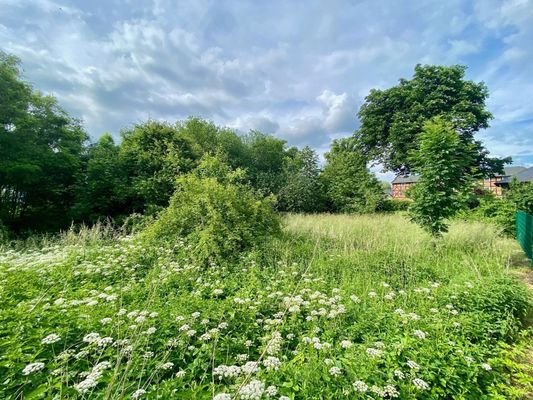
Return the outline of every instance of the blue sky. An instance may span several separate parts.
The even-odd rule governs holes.
[[[242,131],[258,129],[278,136],[297,146],[310,145],[321,153],[326,151],[332,139],[348,135],[358,127],[357,111],[370,88],[385,88],[396,84],[399,78],[411,76],[415,64],[463,64],[469,67],[467,78],[487,83],[491,95],[487,105],[495,117],[489,128],[478,136],[495,156],[513,156],[516,164],[533,164],[533,0],[433,1],[381,0],[363,1],[265,1],[223,0],[182,2],[161,0],[145,1],[121,0],[66,1],[58,0],[0,0],[0,48],[22,58],[25,77],[44,92],[54,94],[65,109],[83,120],[87,130],[94,139],[106,131],[117,137],[120,129],[149,118],[174,121],[194,114]]]

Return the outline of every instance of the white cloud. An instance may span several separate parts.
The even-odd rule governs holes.
[[[471,63],[468,79],[485,80],[491,92],[489,107],[495,116],[492,128],[482,135],[491,151],[504,155],[533,152],[530,127],[523,121],[533,120],[531,75],[533,32],[533,0],[522,0],[474,2],[471,7],[460,0],[422,2],[396,1],[353,2],[340,0],[330,3],[313,0],[306,2],[218,2],[202,1],[177,3],[171,0],[154,0],[150,3],[114,0],[105,3],[57,0],[1,0],[0,42],[4,49],[21,57],[27,78],[45,92],[53,92],[68,111],[84,119],[89,132],[95,137],[106,131],[116,133],[122,128],[148,117],[174,119],[197,115],[243,130],[256,129],[274,133],[294,144],[311,145],[323,153],[333,138],[346,136],[358,127],[357,109],[370,89],[391,87],[402,77],[409,78],[416,63]]]

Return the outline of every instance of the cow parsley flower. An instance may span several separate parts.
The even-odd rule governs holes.
[[[355,391],[357,392],[364,393],[368,391],[368,386],[365,382],[358,380],[352,384]]]
[[[24,375],[28,375],[41,370],[44,369],[45,364],[41,362],[37,362],[35,363],[31,363],[29,364],[23,369],[22,374]]]
[[[232,400],[232,396],[228,394],[224,393],[219,393],[213,397],[213,400]]]
[[[43,344],[52,344],[57,342],[61,340],[61,337],[58,335],[54,333],[55,334],[51,334],[42,339],[41,342]]]
[[[409,367],[410,368],[414,370],[419,370],[420,368],[420,366],[415,362],[411,360],[409,360],[408,359],[407,364]]]
[[[487,371],[491,371],[492,369],[491,365],[487,363],[483,363],[481,364],[481,368],[482,368]]]
[[[428,390],[429,388],[429,387],[428,383],[423,380],[419,378],[415,378],[412,382],[415,387],[419,390]]]
[[[342,370],[338,367],[334,366],[329,369],[329,374],[333,376],[338,376],[342,375]]]
[[[239,389],[239,395],[242,400],[260,400],[265,390],[264,383],[258,380],[253,380]]]
[[[420,330],[415,330],[413,333],[414,336],[421,340],[425,339],[427,334],[424,331]]]
[[[132,399],[138,399],[147,392],[143,389],[137,389],[131,396]]]
[[[268,371],[273,370],[278,370],[281,365],[279,358],[271,356],[268,356],[264,361],[263,359],[263,364],[266,368]]]

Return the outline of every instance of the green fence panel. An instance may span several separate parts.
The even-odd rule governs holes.
[[[533,259],[533,216],[526,213],[527,212],[519,211],[516,214],[516,237],[522,248],[531,261]]]

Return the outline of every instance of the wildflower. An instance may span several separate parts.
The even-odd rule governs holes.
[[[55,334],[50,334],[41,340],[41,343],[44,344],[52,344],[57,342],[61,340],[61,338],[59,335]]]
[[[394,398],[399,397],[400,393],[399,392],[396,388],[395,386],[389,384],[384,387],[383,390],[385,397],[392,398]]]
[[[268,371],[273,370],[278,370],[281,364],[279,358],[271,356],[270,356],[263,360],[263,364],[266,368]]]
[[[104,318],[100,320],[100,323],[103,325],[110,324],[108,323],[112,322],[112,318],[111,318],[107,317],[109,318]]]
[[[491,365],[487,363],[482,363],[481,366],[481,368],[487,371],[491,371],[492,369]]]
[[[139,398],[146,393],[146,390],[142,389],[138,389],[132,394],[131,398],[133,399],[137,399]]]
[[[366,352],[370,357],[375,358],[379,357],[383,355],[383,351],[379,349],[373,348],[367,348]]]
[[[157,329],[155,327],[151,327],[147,329],[146,334],[149,335],[150,335],[156,332]]]
[[[246,364],[241,367],[243,373],[247,375],[250,375],[255,373],[259,371],[259,363],[255,361],[248,361]]]
[[[275,385],[271,385],[267,387],[265,391],[265,394],[270,397],[275,396],[277,394],[278,390]]]
[[[213,295],[215,296],[219,296],[223,294],[224,293],[222,289],[214,289],[213,291]]]
[[[187,373],[183,370],[179,370],[180,371],[176,372],[175,376],[178,378],[181,378],[185,376],[186,374]]]
[[[191,314],[192,318],[196,319],[201,316],[200,312],[195,312]]]
[[[40,362],[35,362],[37,363],[31,363],[29,364],[23,369],[22,374],[24,375],[28,375],[41,370],[44,368],[45,364]]]
[[[101,338],[99,334],[95,332],[93,332],[84,336],[83,341],[84,342],[89,343],[93,343],[97,342]]]
[[[168,370],[173,368],[174,364],[175,363],[169,362],[165,362],[167,363],[160,364],[158,367],[159,369]]]
[[[231,400],[232,398],[232,396],[228,394],[224,393],[219,393],[213,397],[213,400]]]
[[[368,294],[369,297],[376,297],[377,295],[377,293],[373,291],[370,291]]]
[[[403,380],[405,378],[405,374],[400,370],[395,370],[393,373],[395,377],[401,380]]]
[[[357,392],[364,393],[368,391],[368,386],[365,382],[358,380],[352,384],[355,391]]]
[[[241,400],[260,400],[265,390],[264,383],[258,380],[253,380],[246,385],[240,388],[239,393]]]
[[[222,322],[218,325],[218,329],[223,330],[228,328],[228,324],[226,322]]]
[[[102,348],[107,346],[112,343],[114,341],[112,337],[104,337],[99,339],[98,338],[97,345],[98,347]]]
[[[342,370],[338,367],[334,366],[329,369],[329,374],[333,376],[338,376],[342,375]]]
[[[281,396],[280,395],[279,400],[292,400],[287,396]]]
[[[474,361],[474,359],[473,358],[469,356],[465,356],[464,358],[466,362],[471,363],[475,362]]]
[[[414,378],[412,382],[415,387],[419,390],[428,390],[429,388],[429,387],[428,383],[421,379],[417,378]]]
[[[187,336],[192,337],[196,334],[196,330],[190,329],[192,330],[188,330],[186,333]]]
[[[420,330],[415,330],[413,334],[415,334],[413,335],[419,339],[425,339],[427,334],[424,331]]]
[[[351,341],[347,340],[345,340],[341,341],[341,344],[340,344],[342,348],[347,349],[353,346],[353,343]]]
[[[410,368],[414,370],[419,370],[420,368],[420,366],[415,362],[411,360],[409,360],[408,359],[407,364],[409,367]]]

